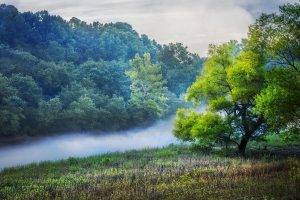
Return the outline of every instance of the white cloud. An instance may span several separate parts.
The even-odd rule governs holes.
[[[160,43],[181,42],[188,46],[191,51],[199,53],[201,55],[205,55],[209,43],[219,43],[234,39],[239,40],[245,37],[249,26],[261,12],[273,12],[277,10],[278,5],[289,2],[296,2],[293,0],[271,0],[267,1],[263,0],[101,0],[97,1],[91,0],[15,0],[4,0],[5,3],[14,5],[22,11],[32,11],[47,10],[52,14],[56,14],[68,19],[74,16],[88,22],[99,21],[104,23],[109,22],[123,21],[131,24],[140,33],[146,34]]]

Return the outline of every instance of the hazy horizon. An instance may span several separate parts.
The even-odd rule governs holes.
[[[197,53],[202,56],[206,55],[208,44],[213,43],[222,43],[232,39],[237,40],[246,37],[248,26],[263,12],[269,13],[278,11],[278,6],[283,4],[297,2],[294,0],[273,0],[267,1],[255,0],[251,1],[245,0],[152,0],[104,0],[100,1],[84,0],[79,1],[75,0],[68,0],[64,1],[54,0],[29,0],[25,1],[19,0],[5,0],[0,3],[10,4],[16,6],[21,12],[28,11],[37,12],[35,11],[46,10],[51,14],[59,15],[68,20],[73,17],[89,22],[98,21],[102,23],[115,22],[119,21],[130,23],[139,34],[145,34],[163,44],[174,42],[180,42],[189,47],[190,50]]]

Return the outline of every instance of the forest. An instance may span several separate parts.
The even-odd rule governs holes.
[[[112,131],[150,124],[159,119],[174,113],[178,107],[184,104],[182,95],[200,71],[204,59],[188,51],[186,47],[179,43],[166,45],[160,45],[155,41],[150,39],[145,35],[140,35],[127,23],[115,23],[103,24],[96,22],[89,24],[76,18],[67,21],[58,16],[54,16],[45,11],[34,13],[28,12],[20,13],[14,6],[2,4],[0,10],[0,136],[41,135],[45,134],[86,130],[95,130]]]
[[[188,47],[181,43],[160,44],[146,35],[140,35],[128,22],[102,23],[98,22],[88,23],[74,17],[68,20],[45,11],[35,12],[20,12],[12,5],[0,4],[0,200],[48,199],[97,199],[142,200],[147,199],[192,200],[196,199],[221,200],[239,199],[244,200],[295,200],[300,198],[300,4],[298,2],[283,4],[274,13],[261,13],[249,27],[244,39],[212,44],[208,46],[207,56],[203,57],[191,52]],[[24,138],[25,142],[7,143],[7,138]]]

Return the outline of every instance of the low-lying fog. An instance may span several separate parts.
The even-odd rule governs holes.
[[[149,128],[141,129],[137,129],[129,131],[125,131],[112,134],[82,133],[75,133],[58,136],[48,137],[35,141],[27,142],[22,144],[3,147],[0,148],[0,169],[7,167],[22,165],[36,162],[63,159],[71,157],[83,157],[91,155],[107,153],[110,152],[123,151],[135,149],[140,149],[165,146],[172,143],[176,143],[177,141],[172,134],[173,118],[167,120],[158,122]]]

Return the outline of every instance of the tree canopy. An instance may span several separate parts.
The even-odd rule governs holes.
[[[21,13],[13,6],[2,4],[0,8],[0,136],[31,135],[38,135],[68,131],[87,130],[119,130],[151,123],[174,112],[179,105],[181,101],[178,97],[196,77],[197,72],[201,67],[202,59],[188,52],[186,48],[178,44],[176,50],[170,56],[175,59],[176,52],[180,52],[181,58],[171,65],[163,51],[166,49],[173,48],[173,44],[162,46],[145,35],[139,35],[129,24],[120,22],[104,24],[97,22],[89,24],[76,18],[67,21],[60,17],[51,15],[46,11]],[[180,92],[174,91],[174,83],[177,78],[171,70],[175,66],[181,74],[186,72],[185,65],[180,65],[181,60],[187,60],[189,75],[189,79],[182,79]]]
[[[241,45],[234,41],[219,45],[210,45],[209,54],[201,74],[187,91],[187,100],[194,102],[195,106],[204,101],[207,105],[207,109],[204,113],[200,113],[190,110],[179,110],[177,114],[176,124],[174,130],[174,135],[183,140],[194,141],[202,143],[206,145],[225,144],[237,144],[240,154],[244,154],[248,141],[258,138],[271,131],[275,131],[282,134],[292,130],[295,133],[299,131],[299,117],[300,109],[299,100],[300,96],[299,57],[299,19],[300,15],[299,8],[299,4],[292,5],[288,4],[280,8],[280,14],[263,15],[258,19],[256,23],[250,26],[248,37]]]

